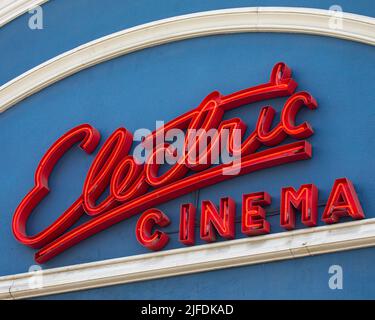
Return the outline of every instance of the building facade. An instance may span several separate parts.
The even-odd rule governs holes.
[[[26,298],[61,299],[375,299],[375,274],[372,267],[375,260],[374,141],[375,115],[373,108],[375,101],[375,6],[372,0],[331,2],[324,0],[252,1],[248,0],[218,1],[112,1],[87,0],[49,1],[5,0],[0,6],[0,144],[1,148],[0,221],[0,297],[4,299]],[[231,166],[223,165],[225,150],[220,148],[218,162],[200,166],[193,163],[150,165],[134,162],[128,153],[146,159],[147,149],[140,149],[144,137],[153,143],[151,152],[163,150],[156,140],[161,128],[176,129],[186,135],[188,129],[220,129],[226,126],[240,130],[241,156],[234,158],[235,148],[227,153]],[[169,146],[179,139],[161,135]]]

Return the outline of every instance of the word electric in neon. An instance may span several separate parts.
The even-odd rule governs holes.
[[[90,236],[134,215],[143,213],[137,225],[136,237],[143,243],[154,243],[152,249],[162,249],[169,239],[160,230],[153,233],[152,228],[156,224],[162,227],[168,224],[169,218],[154,206],[199,189],[251,172],[295,161],[310,159],[312,155],[311,145],[305,139],[313,134],[313,130],[307,122],[297,125],[294,118],[303,106],[313,110],[318,106],[315,100],[308,92],[295,92],[298,84],[292,79],[290,67],[283,63],[278,63],[273,68],[269,82],[224,96],[218,92],[210,93],[199,106],[169,122],[160,130],[156,130],[141,143],[151,149],[148,161],[139,164],[130,152],[133,142],[133,136],[126,128],[119,128],[106,140],[94,159],[84,182],[82,192],[73,203],[49,226],[35,235],[27,235],[26,228],[28,218],[50,191],[48,184],[50,174],[58,161],[77,143],[87,153],[91,153],[97,148],[100,138],[99,132],[89,124],[77,126],[60,137],[44,155],[35,172],[35,184],[19,205],[14,214],[12,226],[16,239],[26,245],[39,250],[34,257],[39,264],[45,262]],[[172,154],[176,151],[164,139],[165,132],[178,128],[187,132],[186,143],[191,140],[190,130],[207,131],[215,128],[217,132],[205,149],[192,157],[190,149],[185,147],[179,159],[165,172],[160,174],[160,163],[154,160],[161,155]],[[234,203],[227,197],[220,212],[208,201],[201,203],[205,213],[202,217],[201,238],[211,242],[216,231],[228,238],[234,237],[232,224]],[[273,125],[276,111],[270,106],[263,106],[255,123],[253,131],[245,137],[246,125],[240,118],[222,119],[227,111],[252,103],[278,97],[288,97],[283,107],[279,122]],[[261,206],[269,204],[270,198],[266,193],[248,195],[245,201],[250,209],[243,222],[242,229],[245,234],[252,235],[270,232]],[[313,186],[301,195],[285,190],[285,210],[290,213],[281,224],[290,230],[294,224],[293,215],[288,206],[299,208],[300,202],[312,206],[317,198]],[[225,142],[229,153],[237,155],[232,162],[214,165],[214,149]],[[192,224],[194,208],[188,204],[183,206],[183,221]],[[180,240],[185,244],[193,244],[191,227],[186,225]],[[302,211],[305,222],[314,226],[315,213]],[[337,222],[340,214],[334,210],[335,214],[327,214],[326,222]],[[83,214],[91,216],[91,220],[72,228]],[[333,196],[334,206],[346,205],[342,195],[337,199]],[[235,143],[235,132],[241,132],[241,145]],[[198,147],[202,144],[201,135],[192,137]],[[108,187],[109,195],[98,204],[98,200]],[[288,137],[300,141],[279,145]],[[358,203],[354,190],[347,197]],[[222,142],[220,132],[230,132]],[[359,213],[351,217],[357,218],[363,216]],[[306,195],[310,196],[305,201],[300,199]],[[267,148],[259,151],[262,146]]]

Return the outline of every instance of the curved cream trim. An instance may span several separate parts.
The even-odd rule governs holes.
[[[334,37],[375,45],[375,18],[346,13],[342,13],[342,29],[333,29],[329,27],[333,12],[327,10],[304,8],[276,7],[253,7],[251,8],[238,8],[203,12],[174,17],[145,24],[118,32],[90,42],[60,55],[30,70],[0,87],[0,111],[1,113],[25,98],[62,79],[79,71],[102,62],[128,53],[163,44],[185,39],[210,35],[250,32],[285,32],[311,34]]]
[[[39,271],[32,273],[17,274],[0,278],[0,299],[16,299],[61,293],[160,278],[239,266],[270,262],[354,249],[375,246],[375,218],[364,220],[286,232],[209,244],[120,258]],[[39,288],[31,286],[40,283]]]
[[[1,27],[8,23],[19,16],[29,11],[29,10],[46,2],[50,0],[3,0],[3,3],[0,4],[0,27]]]

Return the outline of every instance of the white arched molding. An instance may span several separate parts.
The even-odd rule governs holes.
[[[2,0],[0,4],[0,27],[1,27],[23,14],[27,12],[31,9],[41,5],[50,0]]]
[[[278,233],[261,236],[240,239],[144,254],[62,267],[0,277],[0,299],[17,299],[56,294],[148,280],[248,265],[292,259],[348,250],[371,247],[375,245],[375,218]],[[38,286],[35,277],[39,277],[40,282]]]
[[[340,28],[332,28],[333,11],[307,8],[277,7],[250,7],[219,10],[196,13],[160,20],[130,28],[95,40],[64,53],[30,70],[0,87],[0,112],[3,112],[25,98],[60,80],[86,68],[128,53],[163,44],[190,38],[231,33],[256,32],[278,32],[312,34],[334,37],[359,42],[375,46],[375,18],[347,13],[342,13]]]

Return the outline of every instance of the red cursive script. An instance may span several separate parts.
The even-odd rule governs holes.
[[[99,143],[100,135],[96,129],[87,124],[80,125],[66,133],[55,142],[41,159],[35,174],[35,185],[20,203],[14,214],[12,227],[16,239],[27,246],[40,249],[35,256],[37,263],[43,263],[81,241],[112,225],[148,209],[144,221],[158,221],[164,225],[168,222],[154,206],[193,191],[231,178],[236,175],[223,174],[224,169],[233,170],[240,175],[286,163],[311,158],[311,145],[305,140],[282,145],[278,145],[288,136],[297,139],[303,139],[313,135],[313,130],[307,122],[295,125],[295,117],[301,107],[316,108],[318,104],[308,92],[295,92],[297,84],[291,77],[291,70],[285,63],[278,63],[273,67],[270,82],[224,96],[217,92],[210,93],[198,107],[176,118],[165,125],[162,131],[156,130],[142,142],[146,145],[152,141],[153,145],[150,160],[171,151],[168,144],[157,144],[158,136],[171,129],[176,128],[183,130],[196,129],[210,130],[217,129],[219,133],[225,129],[229,130],[228,148],[231,153],[240,154],[241,161],[213,166],[212,150],[220,143],[218,135],[214,136],[207,148],[196,157],[198,161],[192,161],[190,150],[186,150],[179,161],[172,165],[166,173],[159,174],[160,165],[155,161],[148,161],[144,164],[138,164],[129,152],[133,141],[132,134],[124,128],[117,129],[105,142],[92,163],[84,183],[82,193],[72,205],[51,225],[37,234],[31,236],[26,233],[26,224],[30,215],[49,192],[48,183],[49,176],[58,160],[77,142],[86,153],[92,153]],[[242,140],[239,150],[234,146],[233,133],[235,129],[240,131],[243,139],[246,129],[246,124],[239,118],[223,120],[225,112],[243,105],[272,98],[289,96],[282,110],[280,120],[272,129],[272,126],[276,111],[270,106],[266,106],[261,109],[254,131]],[[251,204],[261,201],[268,202],[265,194],[249,200],[249,211],[244,212],[249,222],[245,231],[250,234],[264,213]],[[154,249],[154,239],[149,232],[139,234],[144,242]],[[92,216],[91,220],[67,231],[85,213]],[[108,196],[98,204],[98,199],[108,186],[110,191]],[[186,231],[184,241],[188,243],[192,243],[191,231]],[[211,219],[210,211],[212,206],[207,202],[207,219]],[[232,231],[223,229],[223,234],[232,238]],[[204,236],[212,240],[212,233],[208,229]],[[203,156],[211,160],[205,163],[199,161]],[[233,210],[228,212],[228,219],[233,219]],[[262,146],[271,147],[262,151],[256,151]],[[201,139],[197,136],[194,141],[199,144]],[[264,230],[268,230],[269,226],[264,224]],[[187,134],[186,141],[192,138]]]

